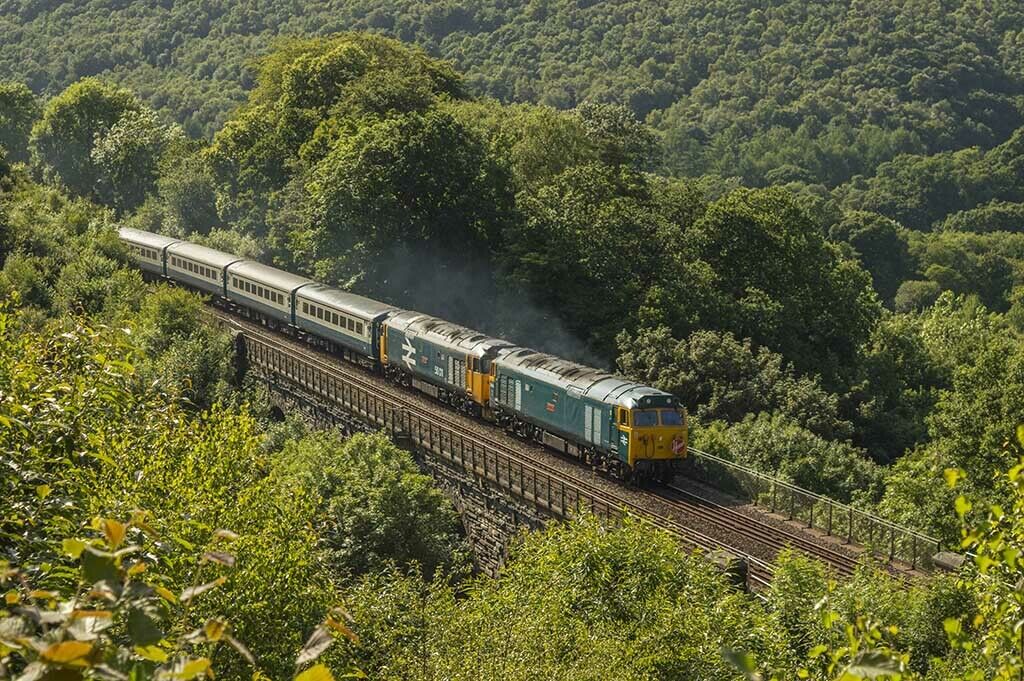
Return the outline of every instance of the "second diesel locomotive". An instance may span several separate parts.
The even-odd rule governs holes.
[[[271,325],[303,335],[308,340],[463,411],[497,423],[509,431],[558,450],[623,479],[663,478],[672,474],[687,455],[687,417],[674,395],[591,368],[504,341],[426,314],[405,310],[227,253],[182,240],[124,227],[118,234],[142,270],[154,277],[164,278],[214,296]]]

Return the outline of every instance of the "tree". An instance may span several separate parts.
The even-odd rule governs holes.
[[[107,131],[98,134],[91,152],[91,160],[100,173],[98,192],[107,204],[124,213],[137,208],[156,187],[157,177],[162,158],[173,144],[183,142],[183,132],[176,126],[161,125],[152,110],[128,111]]]
[[[500,163],[507,165],[516,190],[533,192],[551,181],[568,168],[598,160],[598,153],[594,139],[583,126],[580,117],[545,106],[525,105],[505,105],[489,100],[460,101],[445,105],[458,120],[477,133],[491,148],[491,154]]]
[[[98,185],[102,175],[92,156],[97,139],[106,135],[127,113],[140,114],[143,107],[132,93],[94,78],[86,78],[72,85],[48,102],[43,111],[42,118],[33,126],[30,145],[34,160],[41,168],[46,179],[64,186],[74,195],[96,198],[103,197]]]
[[[998,486],[985,473],[1009,468],[1008,454],[1003,445],[1019,423],[1024,422],[1024,353],[1000,316],[991,314],[975,300],[945,293],[922,322],[921,336],[933,367],[947,376],[948,386],[939,392],[933,409],[927,419],[929,441],[897,462],[889,476],[882,507],[889,516],[902,522],[927,529],[947,541],[955,541],[957,528],[954,518],[941,510],[949,507],[955,495],[942,483],[945,468],[958,468],[976,472],[961,488],[982,503],[1002,503],[1006,501],[1005,490]]]
[[[656,246],[667,222],[651,199],[645,180],[629,168],[592,163],[569,168],[533,195],[524,197],[520,204],[523,220],[512,225],[505,239],[506,251],[502,256],[503,277],[515,289],[525,292],[532,301],[558,313],[571,332],[582,338],[602,356],[613,357],[615,335],[634,321],[647,291],[654,281],[661,254]]]
[[[5,149],[10,162],[24,162],[29,160],[28,148],[29,138],[33,123],[40,117],[40,106],[34,94],[25,84],[13,82],[0,82],[0,148]]]
[[[431,255],[440,255],[454,266],[466,258],[484,258],[511,211],[511,197],[504,172],[489,157],[480,140],[450,114],[435,109],[422,114],[403,115],[366,125],[350,137],[342,138],[314,170],[306,187],[310,204],[310,234],[303,236],[319,274],[334,281],[366,276],[372,282],[383,278],[374,274],[375,263],[383,256],[402,246]]]
[[[913,267],[906,240],[901,233],[898,224],[879,215],[861,212],[846,213],[841,222],[833,226],[831,233],[832,238],[843,241],[851,245],[862,266],[871,274],[875,290],[883,301],[892,302],[901,283],[906,279]]]
[[[658,164],[657,152],[658,148],[656,139],[652,130],[641,123],[626,106],[585,102],[576,107],[574,112],[581,122],[584,130],[597,149],[601,161],[610,165],[626,165],[642,171],[651,168]]]
[[[860,362],[861,380],[850,393],[856,404],[856,442],[866,448],[878,462],[887,463],[894,461],[910,449],[927,439],[926,418],[934,406],[940,389],[947,385],[949,376],[935,362],[924,340],[921,319],[908,315],[885,316],[873,331],[871,339],[862,349]]]
[[[824,240],[819,231],[790,194],[782,190],[739,190],[711,204],[705,214],[684,232],[679,255],[695,273],[705,271],[706,283],[685,284],[677,293],[679,306],[693,298],[696,308],[706,308],[701,321],[705,327],[732,331],[735,335],[775,349],[794,364],[798,371],[821,373],[828,387],[853,361],[858,347],[866,340],[880,313],[880,307],[870,287],[869,277],[856,263],[842,259],[834,246]]]
[[[208,408],[218,401],[228,397],[234,380],[234,346],[233,337],[211,319],[199,296],[178,288],[162,286],[145,297],[134,316],[135,328],[141,350],[145,353],[145,359],[140,362],[139,372],[171,394],[180,395],[199,407]]]
[[[165,159],[160,166],[156,186],[157,195],[167,223],[167,230],[172,233],[188,234],[192,233],[207,234],[220,223],[217,206],[216,182],[209,166],[199,152],[193,153],[184,152]]]
[[[977,615],[972,623],[964,617],[946,619],[945,626],[956,644],[967,651],[979,651],[987,665],[988,678],[1003,681],[1017,680],[1024,671],[1024,631],[1019,624],[1024,617],[1024,594],[1019,587],[1024,571],[1018,558],[1024,551],[1024,480],[1020,474],[1024,469],[1024,426],[1017,425],[1016,437],[1006,441],[1004,458],[1014,462],[1000,477],[1000,486],[1007,491],[1006,504],[993,504],[982,498],[960,495],[956,501],[956,512],[962,525],[963,547],[969,550],[980,575],[977,579],[980,595]],[[951,488],[962,487],[969,474],[962,468],[951,468],[945,474]],[[971,636],[971,628],[980,628],[980,636]]]
[[[693,434],[694,446],[772,475],[777,475],[807,489],[845,502],[856,501],[871,504],[879,501],[884,490],[882,470],[860,449],[848,443],[827,440],[796,424],[782,415],[760,414],[748,416],[739,423],[730,425],[718,420]]]
[[[921,280],[912,280],[901,283],[894,297],[894,307],[897,312],[909,312],[920,311],[932,305],[938,298],[942,291],[941,285],[935,281]]]
[[[54,288],[53,300],[55,308],[62,312],[75,312],[95,315],[104,311],[112,312],[123,307],[137,307],[138,300],[144,291],[140,272],[122,268],[120,263],[100,253],[93,251],[85,251],[62,269]]]
[[[320,502],[317,522],[318,532],[323,539],[331,567],[340,576],[355,576],[380,571],[392,563],[403,570],[418,569],[428,581],[436,574],[458,574],[465,566],[466,557],[458,532],[458,520],[445,497],[433,486],[430,478],[419,472],[409,454],[393,445],[383,434],[373,435],[358,434],[346,440],[332,435],[316,434],[286,445],[279,458],[280,474],[290,479],[297,493],[318,495]]]
[[[719,654],[720,647],[740,641],[761,659],[788,668],[792,660],[775,617],[754,603],[750,596],[734,590],[707,560],[681,552],[673,537],[628,520],[623,528],[605,528],[593,517],[567,524],[554,524],[524,537],[511,554],[506,568],[497,579],[477,579],[460,597],[417,580],[368,578],[348,594],[356,630],[365,635],[363,647],[351,647],[360,667],[373,677],[466,680],[490,678],[515,679],[742,679]]]
[[[626,375],[640,382],[675,394],[693,415],[705,423],[716,420],[739,421],[749,414],[763,411],[782,414],[794,422],[826,438],[848,437],[851,425],[838,417],[838,396],[826,392],[816,378],[796,376],[781,356],[765,348],[754,348],[749,338],[741,343],[728,332],[699,331],[682,340],[672,339],[666,326],[652,330],[643,328],[634,336],[624,333],[619,336],[619,369]]]

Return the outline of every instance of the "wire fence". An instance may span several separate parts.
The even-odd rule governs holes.
[[[691,447],[687,465],[687,474],[725,492],[735,495],[829,535],[840,538],[846,542],[863,546],[885,561],[903,563],[921,571],[932,571],[935,567],[933,558],[942,550],[941,542],[935,538],[899,525],[872,514],[841,503],[741,465]]]

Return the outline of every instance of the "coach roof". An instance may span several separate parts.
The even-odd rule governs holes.
[[[339,310],[348,312],[367,320],[375,320],[389,312],[398,311],[396,307],[332,287],[317,283],[302,287],[297,295],[303,299],[329,306]]]
[[[238,256],[188,242],[181,241],[168,246],[167,252],[190,260],[221,269],[230,264],[241,260]]]
[[[119,238],[124,241],[153,248],[160,249],[172,244],[179,242],[181,240],[137,229],[123,227],[118,230]]]
[[[229,274],[243,277],[251,281],[289,292],[290,293],[303,286],[315,283],[310,279],[303,277],[272,267],[248,260],[240,260],[229,267]]]

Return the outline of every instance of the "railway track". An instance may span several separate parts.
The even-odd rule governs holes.
[[[751,541],[769,542],[774,546],[782,548],[790,547],[824,560],[841,576],[851,576],[856,569],[858,559],[848,553],[834,549],[819,540],[799,531],[788,531],[770,522],[759,520],[748,514],[743,513],[694,492],[671,485],[664,485],[658,491],[663,497],[688,509],[692,509],[715,519],[716,524],[727,527],[740,534],[749,537]]]
[[[727,541],[688,526],[681,518],[699,518],[722,533],[766,548],[772,556],[781,548],[793,547],[825,563],[841,576],[851,575],[856,566],[856,559],[847,553],[833,549],[805,534],[786,531],[769,522],[762,521],[689,491],[671,487],[661,489],[659,494],[643,493],[649,503],[628,496],[637,494],[636,490],[608,481],[608,486],[595,484],[583,476],[586,470],[574,461],[575,473],[547,461],[559,458],[553,453],[517,440],[517,446],[508,445],[505,431],[475,422],[471,428],[463,415],[436,409],[437,403],[372,375],[365,369],[324,352],[305,343],[215,307],[213,312],[220,320],[250,338],[302,362],[365,393],[385,400],[387,404],[430,435],[414,438],[419,446],[462,453],[459,459],[451,459],[466,467],[466,451],[494,451],[518,464],[508,463],[503,473],[498,458],[488,472],[488,458],[484,455],[482,472],[474,459],[471,463],[475,471],[532,501],[538,501],[538,485],[548,484],[548,509],[563,517],[573,517],[567,499],[588,500],[592,511],[596,504],[608,510],[606,515],[635,516],[676,536],[688,547],[708,552],[725,552],[746,561],[749,586],[757,591],[770,583],[772,565],[762,552],[753,552],[738,545],[742,541]],[[552,478],[562,486],[562,504],[554,504],[550,498]],[[674,514],[657,510],[659,505],[673,509]]]

